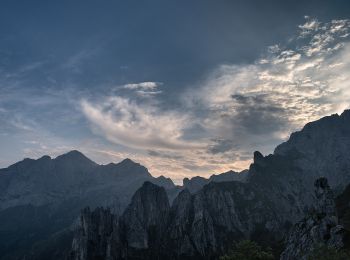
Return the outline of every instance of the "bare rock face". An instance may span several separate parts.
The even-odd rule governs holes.
[[[85,208],[82,212],[80,217],[76,234],[73,240],[72,247],[71,259],[79,260],[108,259],[114,259],[112,255],[116,257],[120,255],[119,249],[121,243],[119,237],[119,226],[118,217],[112,214],[109,209],[98,208],[91,212],[89,208]]]
[[[168,224],[169,225],[166,231],[166,240],[168,244],[166,245],[169,249],[169,254],[175,258],[179,258],[187,254],[190,255],[195,255],[197,254],[195,245],[191,236],[191,228],[193,221],[194,216],[193,205],[193,198],[190,192],[186,189],[180,192],[180,193],[174,201],[169,215]]]
[[[106,259],[200,259],[216,258],[224,252],[232,245],[232,241],[238,241],[244,239],[250,239],[258,241],[263,238],[271,244],[277,235],[280,240],[283,236],[285,220],[267,194],[256,189],[250,185],[235,182],[211,183],[195,194],[191,194],[188,190],[183,190],[177,197],[170,208],[164,188],[159,187],[147,181],[134,195],[132,201],[121,217],[111,214],[109,210],[99,208],[91,213],[89,209],[82,211],[79,227],[74,238],[71,257],[75,260]],[[308,254],[321,244],[338,249],[343,247],[344,228],[338,222],[333,193],[328,184],[327,179],[321,178],[316,180],[314,184],[315,194],[314,206],[302,221],[298,222],[292,229],[288,238],[286,248],[281,257],[281,260],[307,259]]]
[[[160,255],[160,250],[162,242],[160,239],[164,231],[170,208],[169,203],[165,189],[146,181],[141,188],[135,193],[130,204],[126,209],[121,217],[116,216],[109,211],[102,208],[98,208],[92,212],[88,209],[83,210],[80,218],[80,222],[73,241],[71,259],[77,260],[110,259],[123,259],[127,258],[132,259],[152,259],[154,255]]]
[[[315,189],[316,201],[314,209],[301,221],[294,226],[288,238],[286,248],[281,256],[281,260],[288,260],[307,259],[311,252],[316,249],[321,245],[325,245],[332,248],[339,249],[343,247],[343,238],[345,231],[343,226],[338,224],[338,220],[333,193],[329,186],[326,178],[320,178],[315,181]]]
[[[84,256],[75,260],[90,259],[89,256],[104,255],[100,252],[105,252],[106,257],[110,252],[112,258],[101,258],[105,259],[159,259],[204,259],[209,257],[216,258],[231,245],[232,241],[251,237],[254,232],[260,228],[264,235],[276,232],[281,225],[281,221],[276,214],[272,204],[268,204],[266,196],[254,190],[247,184],[242,187],[240,183],[232,182],[212,183],[206,186],[198,193],[192,194],[187,190],[183,190],[174,201],[171,209],[164,189],[151,183],[147,182],[134,195],[132,201],[118,221],[114,220],[119,226],[109,224],[114,217],[105,217],[104,211],[100,209],[101,213],[94,213],[101,218],[87,217],[88,221],[81,221],[81,226],[78,232],[73,244],[73,255]],[[91,234],[87,237],[92,238],[94,242],[89,242],[85,234]],[[98,251],[88,253],[86,247]],[[94,221],[98,224],[87,225],[84,223]],[[117,249],[113,251],[107,249],[117,245]],[[110,228],[109,232],[104,232],[104,227]],[[107,222],[101,225],[100,220]]]
[[[125,236],[129,252],[137,254],[137,251],[151,248],[156,251],[159,249],[161,242],[160,238],[165,229],[166,223],[170,209],[168,198],[165,189],[146,181],[141,188],[134,195],[131,203],[126,209],[122,217],[122,220],[124,224]]]
[[[274,154],[283,155],[287,155],[291,153],[297,153],[300,155],[296,160],[296,165],[301,169],[300,174],[305,175],[310,178],[311,177],[312,182],[316,179],[323,176],[327,178],[331,187],[343,190],[350,181],[350,177],[349,173],[350,167],[350,110],[346,110],[340,115],[336,114],[322,118],[316,121],[306,124],[301,131],[292,133],[288,141],[280,145],[275,149]]]

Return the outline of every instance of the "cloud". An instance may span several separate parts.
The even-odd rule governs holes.
[[[321,24],[317,19],[311,19],[310,17],[306,16],[305,15],[305,19],[308,20],[303,24],[298,26],[300,30],[301,28],[300,37],[304,37],[310,34],[315,31],[316,31],[320,28]]]
[[[129,147],[140,149],[144,149],[181,150],[202,147],[197,143],[183,140],[183,131],[190,123],[188,116],[184,116],[172,111],[162,111],[154,105],[148,104],[138,104],[129,99],[116,96],[107,98],[102,103],[94,104],[85,100],[81,100],[81,107],[84,114],[93,125],[95,130],[112,142]]]
[[[163,83],[153,82],[140,82],[142,83],[137,83],[127,84],[122,87],[126,89],[130,89],[135,90],[133,89],[140,90],[153,90],[160,86]]]
[[[243,131],[256,135],[261,135],[272,134],[281,130],[281,129],[285,129],[286,125],[288,125],[288,117],[285,110],[278,105],[272,98],[271,100],[267,94],[259,94],[247,95],[239,94],[235,94],[231,96],[233,101],[232,107],[235,114],[231,114],[230,116],[234,116],[235,122]]]
[[[300,129],[305,123],[342,110],[349,107],[350,93],[350,55],[349,32],[350,24],[348,20],[334,20],[328,23],[323,23],[315,19],[307,18],[304,24],[299,26],[295,37],[284,45],[280,43],[269,47],[254,63],[245,65],[227,64],[220,66],[199,86],[194,86],[183,94],[181,100],[176,100],[182,105],[171,110],[165,109],[161,101],[161,97],[150,93],[158,93],[161,83],[153,82],[144,82],[125,85],[121,87],[128,94],[121,96],[119,92],[100,101],[82,100],[80,104],[84,114],[91,124],[93,131],[113,144],[119,144],[129,148],[131,156],[145,165],[156,175],[166,174],[177,180],[185,176],[201,175],[205,176],[226,171],[230,169],[241,170],[247,167],[251,161],[253,151],[259,150],[266,154],[272,152],[274,147],[289,136],[291,132]],[[118,153],[119,158],[128,155]],[[151,96],[152,99],[138,98]]]
[[[140,82],[142,83],[137,83],[127,84],[121,87],[124,89],[131,90],[135,92],[138,95],[142,97],[151,97],[158,94],[163,93],[161,92],[163,91],[159,90],[159,87],[164,84],[161,82]]]
[[[183,159],[183,156],[174,154],[173,156],[173,154],[161,152],[150,150],[149,152],[148,150],[148,155],[156,157],[169,159],[178,160]]]
[[[218,142],[210,147],[209,151],[215,154],[223,151],[236,149],[229,144],[231,139],[241,152],[259,149],[269,153],[276,144],[286,139],[290,132],[298,129],[308,122],[329,114],[340,112],[349,106],[350,94],[349,84],[350,80],[350,46],[349,42],[350,20],[334,20],[328,23],[323,23],[308,17],[306,22],[298,27],[298,33],[285,48],[281,43],[268,47],[266,53],[253,64],[243,65],[222,65],[208,77],[200,89],[191,90],[184,95],[184,102],[193,110],[199,111],[206,116],[202,118],[201,124],[212,137],[212,139],[227,140],[227,143]]]
[[[237,146],[234,142],[233,140],[225,139],[215,139],[211,141],[213,141],[213,144],[209,145],[208,150],[209,153],[215,154],[224,153],[230,151],[237,150]]]

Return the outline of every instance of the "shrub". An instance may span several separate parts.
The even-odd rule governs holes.
[[[220,260],[271,260],[275,259],[271,251],[271,249],[264,249],[256,243],[252,241],[247,240],[243,240],[234,245],[232,249],[225,255],[221,257],[220,256]]]
[[[332,248],[328,248],[327,246],[323,245],[314,249],[310,256],[309,255],[308,260],[349,260],[350,258],[350,257],[349,253],[344,250],[339,250]]]

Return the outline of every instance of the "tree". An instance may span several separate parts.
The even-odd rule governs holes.
[[[233,249],[230,250],[229,253],[221,257],[220,256],[220,260],[273,260],[275,259],[271,251],[271,249],[267,249],[263,250],[263,248],[256,243],[252,241],[248,240],[243,240],[234,245]]]
[[[346,260],[350,259],[350,257],[349,253],[344,250],[338,250],[334,248],[328,248],[328,247],[324,245],[319,247],[315,248],[308,258],[308,260]]]

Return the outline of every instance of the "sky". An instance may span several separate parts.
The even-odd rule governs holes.
[[[24,158],[38,158],[46,154],[54,157],[70,150],[77,149],[96,162],[103,164],[129,158],[146,166],[154,176],[165,175],[180,183],[184,177],[206,176],[231,170],[240,171],[250,166],[253,152],[257,150],[266,155],[273,152],[276,145],[288,139],[291,132],[301,129],[305,123],[349,108],[350,94],[350,2],[346,0],[318,1],[201,0],[157,1],[116,0],[112,1],[64,1],[31,1],[3,0],[0,9],[0,167],[5,167]]]

